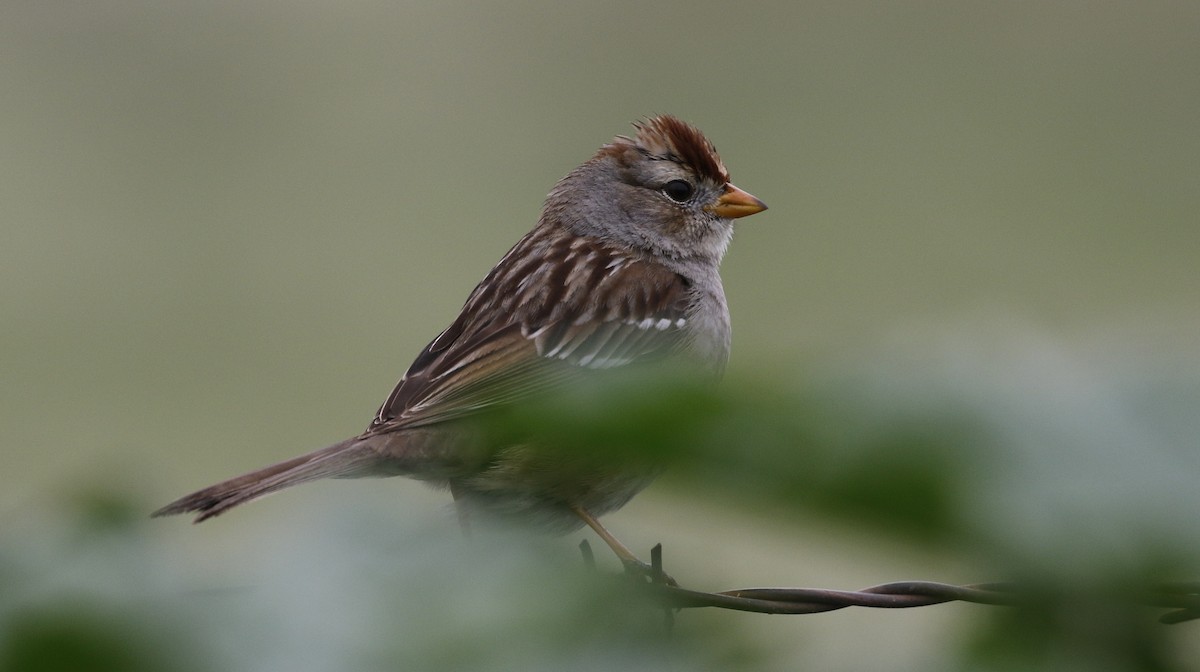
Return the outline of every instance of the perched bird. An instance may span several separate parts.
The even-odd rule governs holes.
[[[671,116],[657,116],[636,124],[635,138],[619,136],[557,183],[547,197],[537,225],[504,256],[470,294],[456,320],[421,351],[363,433],[328,447],[222,482],[176,500],[153,514],[157,516],[195,512],[197,523],[274,491],[314,479],[404,475],[449,487],[462,516],[473,509],[517,516],[562,533],[588,524],[626,564],[639,564],[635,556],[600,524],[596,517],[622,507],[653,478],[654,472],[560,450],[541,450],[534,444],[495,446],[482,441],[470,423],[479,413],[569,385],[600,370],[626,367],[667,357],[687,361],[719,375],[730,350],[730,318],[718,269],[732,236],[733,220],[765,210],[765,203],[733,185],[715,149],[697,129]]]

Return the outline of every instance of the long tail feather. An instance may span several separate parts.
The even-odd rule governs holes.
[[[287,487],[322,478],[340,478],[369,475],[373,464],[378,460],[378,454],[364,442],[356,437],[316,451],[221,482],[183,497],[154,512],[152,516],[156,517],[194,512],[199,514],[193,522],[197,523],[220,514],[233,507]]]

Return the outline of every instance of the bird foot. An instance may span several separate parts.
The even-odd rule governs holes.
[[[665,572],[662,567],[662,547],[659,543],[651,550],[652,562],[648,564],[636,558],[622,558],[622,562],[627,575],[638,577],[645,577],[651,583],[678,587],[678,582]]]

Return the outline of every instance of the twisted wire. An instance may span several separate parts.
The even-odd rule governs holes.
[[[857,590],[798,588],[750,588],[713,592],[696,591],[675,585],[663,570],[661,543],[652,549],[650,569],[641,575],[663,605],[671,609],[701,608],[708,607],[767,614],[805,614],[822,613],[852,607],[897,609],[927,606],[955,601],[998,606],[1011,606],[1031,603],[1038,597],[1033,591],[1012,582],[995,582],[957,585],[928,581],[906,581],[886,583]],[[1172,582],[1159,584],[1148,591],[1125,596],[1131,604],[1172,610],[1160,616],[1159,621],[1165,624],[1176,624],[1200,618],[1200,582]],[[580,547],[589,566],[595,567],[591,550],[585,541]]]

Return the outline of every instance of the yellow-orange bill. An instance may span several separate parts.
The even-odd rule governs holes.
[[[725,192],[721,196],[713,205],[707,209],[723,218],[738,218],[754,214],[767,209],[766,204],[754,196],[732,184],[727,184]]]

